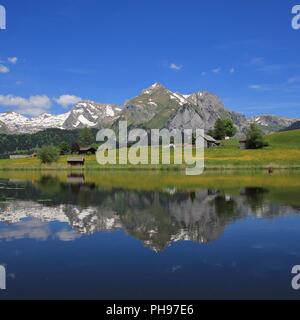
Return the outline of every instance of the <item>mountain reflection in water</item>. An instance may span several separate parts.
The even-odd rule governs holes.
[[[15,224],[15,229],[1,228],[0,233],[0,239],[21,238],[48,239],[51,235],[51,231],[40,227],[42,223],[57,222],[69,224],[73,230],[61,230],[56,235],[59,240],[72,241],[85,234],[122,229],[128,234],[143,242],[145,246],[157,252],[161,251],[176,241],[191,241],[199,243],[207,243],[219,238],[228,224],[245,217],[270,218],[287,214],[291,212],[298,213],[300,208],[284,203],[271,201],[268,197],[269,190],[261,187],[244,187],[234,192],[217,189],[176,190],[176,188],[167,188],[157,191],[146,191],[119,189],[108,190],[100,187],[93,183],[86,183],[84,175],[76,174],[71,174],[64,183],[51,176],[44,176],[34,183],[11,180],[0,180],[0,222]]]

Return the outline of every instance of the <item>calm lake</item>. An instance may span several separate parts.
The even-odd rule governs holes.
[[[292,267],[300,264],[300,174],[248,175],[207,175],[200,177],[188,177],[177,174],[160,174],[136,172],[124,174],[109,173],[70,174],[4,173],[0,175],[0,264],[6,268],[6,290],[0,290],[0,299],[16,298],[61,299],[65,298],[86,299],[227,299],[236,298],[241,299],[300,298],[300,292],[292,289]]]

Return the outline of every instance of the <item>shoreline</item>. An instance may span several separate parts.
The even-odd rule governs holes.
[[[0,167],[0,172],[9,171],[22,171],[45,172],[49,171],[68,172],[108,172],[112,171],[125,172],[135,171],[154,172],[180,172],[185,173],[187,166],[160,166],[156,167],[150,166],[135,166],[131,165],[125,166],[120,166],[116,165],[110,166],[98,166],[100,167],[91,166],[75,167],[71,168],[66,166],[52,165],[41,165],[39,166],[27,166],[18,167],[8,166]],[[279,164],[270,163],[268,164],[260,164],[258,165],[254,164],[236,165],[232,164],[216,165],[206,165],[204,171],[204,172],[221,171],[263,171],[271,169],[275,171],[277,170],[288,171],[296,171],[300,170],[300,164],[287,165],[283,165]]]
[[[162,172],[156,171],[112,171],[98,171],[96,175],[94,171],[78,171],[70,172],[61,170],[61,171],[24,171],[0,171],[0,180],[9,180],[13,182],[27,181],[41,185],[46,181],[51,181],[55,184],[59,183],[86,185],[93,185],[102,189],[109,190],[117,188],[143,191],[154,190],[161,190],[172,193],[174,189],[179,190],[184,190],[192,192],[202,188],[206,188],[214,190],[219,189],[226,189],[231,190],[239,188],[261,188],[268,189],[273,188],[277,190],[280,196],[283,190],[299,194],[300,182],[300,171],[276,170],[271,175],[266,171],[257,170],[247,171],[206,171],[204,174],[196,176],[186,176],[183,172],[169,171]]]

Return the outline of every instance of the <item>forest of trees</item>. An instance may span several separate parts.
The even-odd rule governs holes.
[[[32,153],[38,149],[45,145],[53,145],[59,147],[63,145],[73,147],[71,146],[77,143],[80,144],[80,140],[84,139],[91,141],[95,141],[95,137],[98,129],[89,129],[89,132],[85,132],[82,135],[82,129],[74,130],[49,129],[33,134],[26,134],[12,135],[0,134],[0,156],[4,157],[10,154],[18,153]]]

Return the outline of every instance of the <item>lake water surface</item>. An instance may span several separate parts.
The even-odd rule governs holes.
[[[244,174],[236,175],[208,175],[196,178],[168,174],[162,175],[146,173],[113,174],[109,173],[47,175],[19,173],[1,173],[0,178],[0,264],[6,268],[7,290],[0,290],[0,299],[17,298],[60,299],[64,298],[87,299],[233,299],[300,298],[300,292],[292,289],[292,267],[300,264],[300,175],[295,174],[255,175]]]

